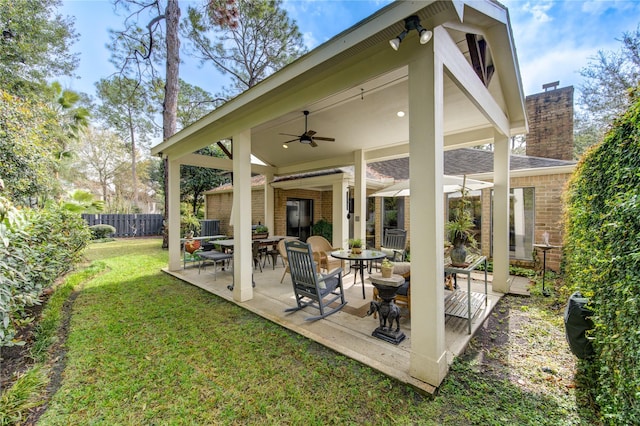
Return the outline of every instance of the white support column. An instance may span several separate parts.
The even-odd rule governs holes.
[[[347,215],[348,206],[346,200],[346,193],[348,189],[347,183],[344,179],[333,184],[332,203],[332,229],[333,233],[331,242],[333,247],[348,248],[348,243],[349,227]]]
[[[509,150],[509,138],[496,132],[494,144],[494,182],[493,213],[493,275],[492,290],[498,292],[507,293],[510,287],[509,274],[509,176],[510,161]]]
[[[364,157],[364,153],[361,149],[354,152],[355,177],[354,200],[354,239],[358,239],[362,240],[363,244],[366,242],[366,162]]]
[[[234,284],[233,297],[235,301],[242,302],[253,299],[252,277],[253,269],[252,254],[251,219],[252,215],[251,202],[251,142],[250,129],[233,135],[233,213],[234,237]]]
[[[412,277],[411,300],[411,348],[409,373],[414,377],[435,386],[440,385],[448,370],[447,355],[445,345],[444,301],[444,264],[443,169],[443,97],[443,65],[441,60],[434,52],[434,43],[438,40],[433,40],[424,48],[424,54],[409,64],[409,87],[410,188],[411,194],[410,212],[411,222],[411,273]]]
[[[269,183],[273,181],[274,175],[273,173],[265,173],[264,194],[264,217],[265,219],[264,224],[268,227],[270,235],[275,235],[274,220],[274,189]]]
[[[181,249],[180,238],[182,237],[180,234],[180,163],[177,161],[173,161],[169,158],[167,162],[168,168],[168,180],[167,184],[169,197],[168,202],[168,211],[167,220],[169,244],[169,260],[168,269],[173,272],[182,268]]]

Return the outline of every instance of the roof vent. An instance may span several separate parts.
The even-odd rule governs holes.
[[[559,81],[555,81],[555,82],[548,83],[543,85],[542,88],[543,88],[545,92],[551,90],[556,90],[559,84]]]

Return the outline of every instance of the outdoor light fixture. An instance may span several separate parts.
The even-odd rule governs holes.
[[[416,30],[419,35],[419,39],[421,44],[427,44],[432,37],[433,33],[421,26],[419,16],[413,15],[405,19],[405,29],[395,38],[389,41],[392,48],[397,51],[402,41],[411,30]]]

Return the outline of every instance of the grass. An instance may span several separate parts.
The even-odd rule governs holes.
[[[543,303],[525,304],[519,299],[495,312],[494,339],[507,338],[506,343],[495,347],[474,339],[469,355],[456,361],[436,396],[425,395],[378,372],[278,326],[213,295],[159,272],[168,260],[157,239],[122,240],[90,246],[88,259],[103,262],[107,271],[84,282],[80,295],[75,299],[68,338],[64,378],[38,425],[94,424],[290,424],[321,425],[330,424],[519,425],[556,425],[593,424],[593,414],[578,414],[584,409],[571,386],[571,373],[560,369],[567,351],[565,346],[557,360],[553,353],[559,346],[557,313],[549,312]],[[535,319],[534,329],[510,330],[519,315]],[[540,372],[541,362],[563,379],[559,382]],[[524,355],[534,346],[530,362]]]
[[[43,391],[50,382],[51,372],[47,363],[51,348],[58,340],[58,334],[63,322],[63,305],[67,303],[73,291],[85,281],[99,273],[104,267],[103,262],[96,262],[89,267],[71,274],[57,286],[55,291],[48,300],[37,323],[34,333],[34,340],[29,352],[33,364],[15,380],[11,387],[3,392],[0,397],[0,425],[7,425],[22,424],[28,415],[30,410],[43,404],[44,398]]]

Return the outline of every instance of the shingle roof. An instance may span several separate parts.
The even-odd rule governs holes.
[[[493,152],[489,151],[471,148],[462,148],[444,152],[444,173],[448,175],[463,175],[493,172]],[[369,163],[367,169],[367,178],[380,180],[389,177],[399,180],[409,179],[409,157],[395,159]],[[568,161],[520,155],[510,155],[510,171],[536,168],[559,167],[576,164],[572,161]],[[285,181],[341,173],[353,173],[353,167],[343,167],[312,172],[276,177],[273,182]],[[257,175],[252,177],[252,187],[264,185],[264,175]],[[230,190],[234,187],[230,183],[207,191],[212,192]]]
[[[493,152],[471,148],[462,148],[444,152],[444,173],[448,175],[460,175],[493,172]],[[518,170],[536,168],[556,167],[576,164],[575,162],[545,158],[517,155],[510,155],[510,170]],[[395,159],[372,163],[369,163],[369,167],[381,174],[392,177],[398,180],[402,180],[409,179],[409,157]]]

